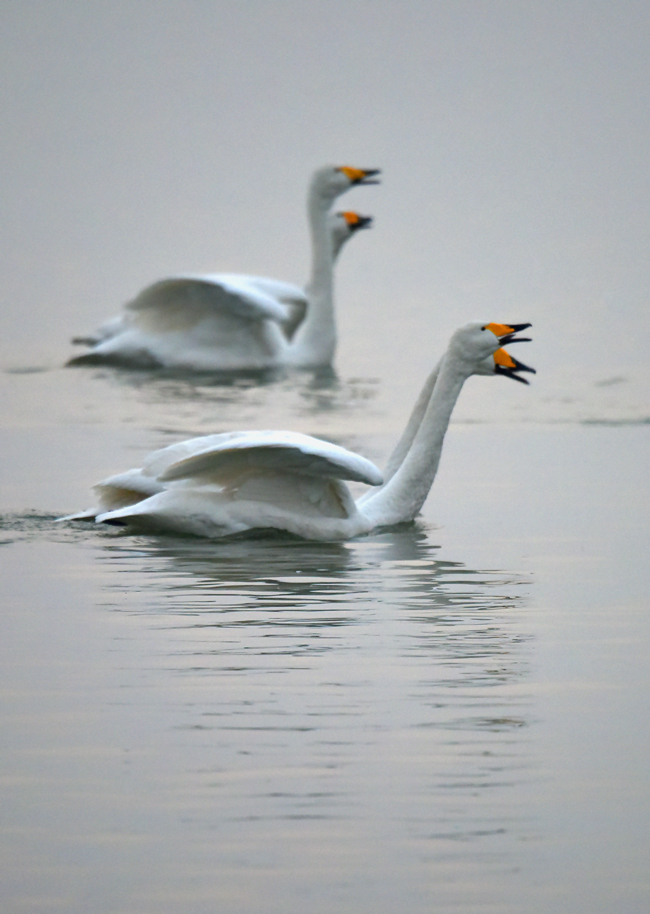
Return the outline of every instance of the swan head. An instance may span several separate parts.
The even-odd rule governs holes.
[[[358,231],[362,229],[366,229],[372,227],[372,217],[368,216],[363,216],[357,213],[349,211],[330,214],[328,221],[332,240],[334,258],[336,257],[345,243]]]
[[[520,376],[521,371],[535,373],[535,369],[525,365],[516,359],[502,347],[511,343],[531,341],[529,338],[516,335],[532,325],[528,324],[507,324],[474,322],[460,329],[453,335],[450,345],[450,350],[461,363],[473,374],[489,375],[500,374],[522,383],[529,383],[526,379]]]
[[[328,165],[317,170],[312,177],[310,188],[310,197],[317,200],[324,206],[329,207],[337,197],[354,186],[380,183],[375,177],[380,173],[380,169],[362,169],[349,166],[338,166]]]

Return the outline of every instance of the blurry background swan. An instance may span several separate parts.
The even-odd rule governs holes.
[[[440,2],[386,3],[376,7],[332,1],[225,4],[144,1],[124,4],[6,4],[2,14],[3,196],[0,355],[3,364],[59,364],[69,355],[68,338],[80,329],[95,327],[154,278],[178,271],[237,271],[304,283],[309,253],[304,224],[303,188],[312,169],[325,161],[381,164],[385,181],[371,202],[378,226],[371,241],[339,264],[339,368],[352,375],[387,376],[396,352],[410,349],[394,394],[407,397],[427,368],[432,334],[444,342],[458,325],[494,310],[533,321],[537,329],[535,363],[558,371],[544,371],[540,389],[561,411],[563,395],[595,382],[594,402],[623,397],[645,367],[644,339],[650,329],[646,215],[650,207],[646,162],[650,76],[645,44],[647,9],[629,1],[616,8],[583,0],[569,4]],[[623,353],[610,343],[612,327],[635,327]],[[543,330],[561,318],[562,342],[546,346]],[[366,190],[346,195],[346,208],[365,210],[369,198]],[[382,344],[388,326],[393,352]],[[423,344],[413,346],[414,326]]]
[[[68,365],[114,364],[126,367],[169,367],[200,371],[262,369],[281,365],[293,358],[294,364],[300,361],[300,340],[294,338],[308,320],[325,323],[333,342],[322,352],[302,352],[309,365],[329,366],[335,353],[336,329],[333,282],[334,264],[343,246],[358,230],[371,226],[372,218],[349,211],[327,214],[324,209],[316,213],[324,231],[312,233],[312,265],[310,279],[304,288],[272,278],[234,274],[183,274],[158,280],[140,292],[118,315],[104,323],[91,335],[73,338],[72,343],[91,347],[83,353],[69,360]],[[349,179],[337,168],[320,169],[314,177]]]

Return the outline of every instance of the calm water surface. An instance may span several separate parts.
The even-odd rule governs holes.
[[[497,422],[476,424],[470,397],[449,434],[439,476],[419,523],[344,544],[310,544],[277,535],[217,543],[186,538],[133,536],[83,525],[57,525],[54,517],[89,504],[89,485],[110,472],[137,464],[145,452],[182,436],[238,427],[287,427],[323,434],[383,462],[408,404],[393,408],[378,380],[300,376],[230,382],[53,369],[2,373],[2,478],[2,798],[3,911],[124,914],[304,914],[428,913],[637,914],[648,911],[648,635],[647,590],[649,424],[565,421],[541,424],[534,389],[504,392],[507,406]]]

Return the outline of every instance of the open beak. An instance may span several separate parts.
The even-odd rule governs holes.
[[[530,323],[516,324],[510,324],[488,323],[485,328],[491,330],[499,340],[501,346],[516,342],[526,342],[531,341],[531,338],[523,337],[517,337],[516,334],[532,326]]]
[[[380,169],[363,169],[363,177],[356,183],[365,184],[378,184],[381,182],[374,177],[382,172]]]
[[[519,372],[525,372],[536,373],[535,369],[528,366],[514,358],[504,348],[499,348],[493,355],[495,373],[503,375],[525,384],[530,383],[524,378],[519,376]],[[524,341],[523,337],[513,341]]]
[[[380,169],[361,169],[345,166],[339,168],[339,170],[345,174],[353,185],[379,184],[381,182],[374,177],[382,172]]]
[[[524,378],[518,375],[522,372],[537,373],[534,369],[517,360],[502,348],[498,348],[493,355],[495,373],[503,375],[525,384],[530,383]],[[493,332],[498,339],[501,347],[513,343],[532,341],[530,337],[520,337],[516,334],[532,326],[530,323],[516,324],[507,324],[489,323],[485,328]]]
[[[372,225],[373,217],[369,216],[363,216],[351,211],[336,213],[345,219],[351,231],[356,231],[360,229],[370,228]]]

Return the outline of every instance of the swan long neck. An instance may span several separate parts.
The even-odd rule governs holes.
[[[382,488],[369,493],[358,506],[360,510],[373,526],[388,525],[412,520],[419,512],[428,494],[438,469],[443,443],[452,412],[466,378],[471,374],[471,368],[453,356],[453,352],[447,352],[439,366],[428,378],[404,433],[389,462],[395,463],[401,457],[401,463],[393,468],[392,474]]]
[[[384,480],[384,486],[389,482],[401,465],[410,449],[425,414],[439,374],[441,363],[439,362],[428,377],[420,393],[401,437],[389,457],[383,474]]]
[[[336,332],[333,295],[333,245],[327,221],[327,217],[331,201],[318,193],[316,188],[312,186],[308,199],[308,216],[311,233],[312,257],[311,275],[307,288],[308,303],[306,317],[295,334],[290,349],[296,363],[303,365],[329,365],[333,359],[336,347]]]

